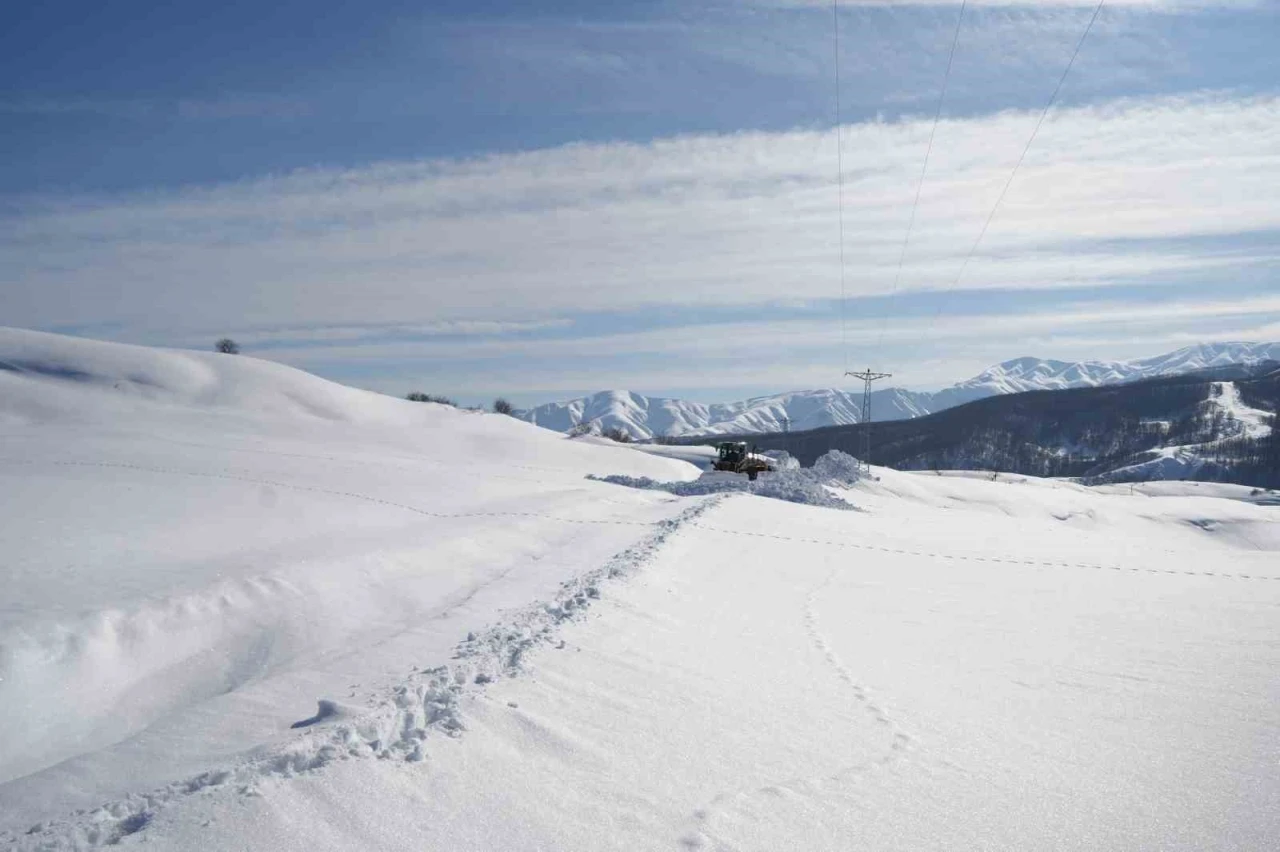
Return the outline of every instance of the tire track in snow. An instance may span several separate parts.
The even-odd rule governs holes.
[[[502,677],[516,677],[526,671],[528,653],[538,648],[562,648],[565,643],[554,644],[559,624],[580,617],[600,595],[600,586],[609,580],[623,579],[642,569],[670,537],[724,500],[720,495],[706,498],[664,521],[631,524],[655,528],[651,533],[611,558],[604,566],[562,583],[555,600],[531,605],[478,635],[473,633],[460,642],[450,663],[414,672],[373,707],[352,707],[322,698],[316,714],[293,725],[305,730],[295,741],[232,767],[215,769],[149,792],[134,794],[72,817],[36,824],[21,835],[0,831],[0,845],[15,852],[52,852],[98,848],[145,830],[157,813],[194,795],[216,791],[256,797],[258,782],[321,770],[335,761],[372,758],[419,762],[427,757],[424,743],[431,735],[461,736],[465,730],[461,702],[478,698],[489,684]]]

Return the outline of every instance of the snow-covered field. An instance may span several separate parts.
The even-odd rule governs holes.
[[[158,849],[385,850],[1271,849],[1280,841],[1280,507],[1176,488],[1095,488],[1025,477],[998,480],[887,471],[832,493],[860,511],[838,511],[742,494],[684,497],[587,480],[589,474],[690,481],[699,470],[679,459],[570,439],[506,418],[378,397],[248,358],[155,351],[0,329],[0,833],[0,847],[25,849],[144,845]]]

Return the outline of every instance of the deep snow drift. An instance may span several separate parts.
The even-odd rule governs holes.
[[[3,572],[0,650],[0,846],[22,849],[122,846],[206,850],[495,849],[1268,849],[1280,838],[1280,538],[1277,511],[1222,487],[1089,488],[1057,481],[886,471],[833,492],[862,511],[845,512],[736,494],[686,498],[585,480],[587,474],[693,480],[698,468],[679,461],[560,437],[508,419],[365,395],[251,359],[154,352],[3,330],[0,360],[24,367],[0,372]]]

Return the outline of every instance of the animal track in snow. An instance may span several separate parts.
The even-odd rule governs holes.
[[[895,753],[904,751],[911,741],[910,736],[898,730],[896,725],[886,711],[877,703],[873,701],[866,686],[858,680],[839,656],[823,634],[817,609],[818,597],[834,579],[838,570],[834,567],[824,579],[809,592],[804,601],[804,619],[807,632],[816,648],[822,655],[841,681],[845,683],[855,698],[878,723],[895,729],[890,754],[887,759],[892,759]]]

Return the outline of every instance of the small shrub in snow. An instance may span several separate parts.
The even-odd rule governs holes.
[[[458,407],[455,401],[447,397],[417,392],[412,392],[406,395],[406,400],[417,402],[428,402]]]
[[[619,443],[631,443],[633,439],[629,433],[619,427],[612,427],[604,431],[603,436]]]
[[[216,352],[224,354],[240,354],[240,347],[235,341],[229,338],[223,338],[216,341],[214,348]]]
[[[494,400],[493,407],[493,412],[498,414],[511,415],[515,412],[513,404],[504,398],[500,397]]]

